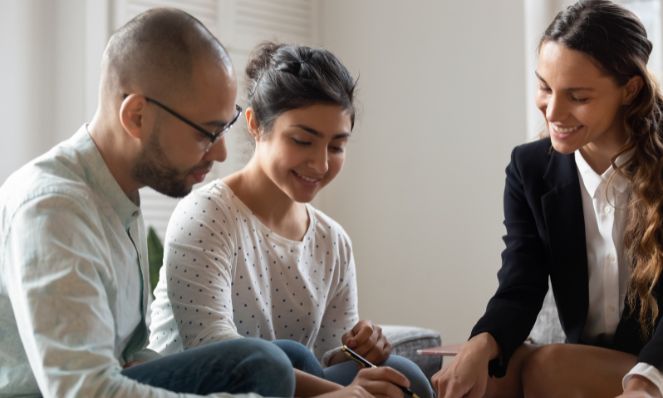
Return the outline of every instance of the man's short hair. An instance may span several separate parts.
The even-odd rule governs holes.
[[[140,90],[144,93],[162,98],[169,92],[187,88],[191,81],[195,62],[203,58],[218,62],[231,70],[231,62],[228,53],[219,41],[198,19],[183,11],[172,8],[154,8],[140,14],[118,29],[111,37],[104,53],[102,68],[110,86],[117,90],[131,91]]]

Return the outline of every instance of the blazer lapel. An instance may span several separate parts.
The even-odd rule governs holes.
[[[544,220],[547,227],[551,255],[550,276],[557,305],[559,310],[560,320],[570,342],[580,342],[586,320],[588,308],[588,280],[586,242],[582,201],[577,169],[573,155],[563,155],[553,151],[544,177],[549,191],[541,197]]]

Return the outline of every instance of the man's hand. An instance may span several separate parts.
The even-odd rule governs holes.
[[[406,387],[410,387],[410,381],[401,373],[389,367],[377,367],[375,368],[365,368],[360,370],[351,385],[361,386],[373,396],[378,397],[386,397],[401,398],[404,394],[402,390],[399,386]]]
[[[399,386],[409,387],[409,381],[405,376],[393,369],[388,367],[377,367],[373,368],[364,368],[359,371],[352,383],[348,386],[336,391],[327,393],[316,397],[317,398],[370,398],[374,397],[385,398],[401,398],[405,395]]]

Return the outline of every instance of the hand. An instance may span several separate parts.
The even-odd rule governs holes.
[[[483,397],[486,391],[488,376],[488,364],[490,360],[498,355],[498,348],[497,343],[491,335],[487,333],[482,333],[474,337],[461,346],[459,353],[451,364],[445,367],[434,375],[431,380],[434,388],[437,392],[439,398],[460,398],[462,397],[473,398]]]
[[[640,391],[625,391],[616,398],[652,398],[657,397],[646,392]]]
[[[342,386],[333,382],[321,378],[298,369],[294,369],[295,377],[295,397],[311,397],[326,393],[335,392],[341,390]]]
[[[135,360],[127,362],[123,365],[123,369],[126,369],[144,363],[144,361]]]
[[[398,386],[406,387],[410,387],[410,381],[401,373],[389,367],[377,367],[373,368],[364,368],[360,370],[350,386],[360,386],[375,397],[389,397],[400,398],[404,396],[402,389]]]
[[[637,375],[632,375],[628,380],[624,389],[623,394],[619,395],[618,398],[662,398],[661,393],[655,385],[651,381],[644,377]]]
[[[409,387],[409,381],[405,376],[391,368],[387,367],[377,367],[375,368],[365,368],[360,370],[352,383],[348,386],[336,391],[317,396],[317,398],[370,398],[374,397],[385,398],[400,398],[404,396],[403,392],[398,386],[404,386]]]
[[[371,321],[361,320],[348,332],[342,336],[342,343],[346,345],[353,350],[374,364],[380,364],[387,359],[392,349],[391,345],[383,334],[380,326],[374,325]]]
[[[359,386],[355,386],[351,385],[343,388],[340,390],[316,396],[316,398],[371,398],[374,396],[366,391],[363,387]]]

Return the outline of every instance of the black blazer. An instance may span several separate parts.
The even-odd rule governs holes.
[[[524,342],[534,324],[548,288],[548,276],[550,278],[562,326],[570,343],[592,344],[581,339],[588,313],[588,271],[582,201],[574,154],[564,155],[552,150],[550,138],[516,147],[512,152],[511,161],[506,170],[506,181],[504,195],[504,210],[506,233],[504,240],[506,247],[502,254],[502,266],[498,273],[499,287],[489,302],[485,313],[472,330],[471,336],[488,331],[500,346],[501,356],[490,363],[490,375],[502,376],[515,349]],[[663,328],[659,327],[660,315],[651,339],[643,339],[637,317],[637,310],[633,311],[626,305],[613,340],[608,347],[637,355],[639,360],[663,369]],[[659,309],[663,313],[663,302],[660,294],[656,294]],[[660,291],[660,281],[656,291]]]

